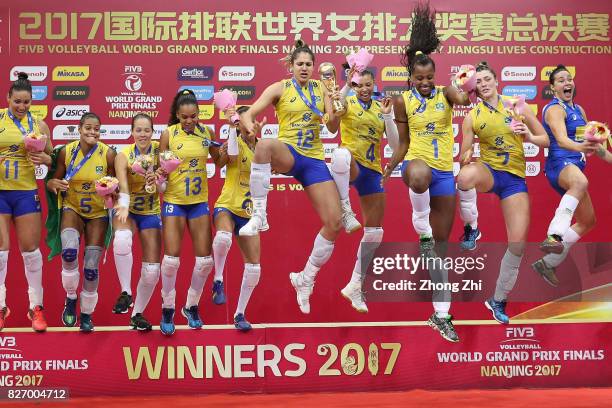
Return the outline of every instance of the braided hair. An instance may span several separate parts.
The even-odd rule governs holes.
[[[432,11],[428,2],[424,3],[417,3],[413,11],[412,27],[409,44],[404,49],[401,61],[411,75],[414,70],[415,65],[426,66],[432,64],[435,72],[435,64],[432,58],[428,55],[437,50],[441,43],[436,31],[435,22],[435,11]]]

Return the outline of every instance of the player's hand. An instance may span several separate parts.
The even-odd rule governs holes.
[[[382,177],[381,182],[381,187],[384,187],[386,183],[391,175],[393,171],[393,169],[388,162],[385,166]]]
[[[115,215],[121,223],[126,224],[129,213],[129,208],[116,205],[115,210]]]
[[[596,142],[590,141],[585,141],[581,143],[578,143],[579,148],[579,152],[584,153],[588,155],[590,155],[596,152],[600,149],[600,144]]]
[[[470,148],[466,151],[465,151],[461,158],[460,163],[461,167],[470,164],[471,160],[473,156],[473,148]]]
[[[393,106],[392,99],[389,97],[385,97],[380,101],[381,105],[381,113],[384,114],[390,114],[393,108]]]
[[[63,179],[62,180],[56,179],[52,179],[48,181],[47,185],[47,189],[55,194],[57,194],[60,192],[64,192],[68,190],[69,186],[69,182]]]
[[[251,136],[255,136],[260,132],[263,127],[267,122],[267,117],[265,117],[261,120],[263,121],[255,121],[254,124],[253,129],[253,133],[249,132],[248,134]]]
[[[52,163],[51,156],[44,152],[27,152],[28,156],[31,162],[35,165],[43,165],[50,166]]]

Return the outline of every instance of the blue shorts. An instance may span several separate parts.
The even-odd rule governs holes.
[[[191,204],[175,204],[167,202],[164,202],[162,206],[162,216],[175,216],[186,217],[187,219],[191,219],[210,214],[209,209],[208,202],[204,202]]]
[[[228,213],[232,218],[234,222],[234,235],[239,235],[239,231],[249,220],[249,218],[247,218],[241,217],[235,214],[228,209],[223,207],[216,207],[218,208],[214,208],[213,215],[213,219],[219,214],[223,212]]]
[[[489,164],[483,162],[491,173],[494,181],[493,187],[489,192],[495,193],[502,200],[515,194],[526,192],[528,191],[525,179],[512,173],[493,169]]]
[[[296,151],[293,146],[286,144],[294,158],[294,165],[292,169],[285,174],[295,178],[305,187],[315,184],[333,180],[325,161],[304,156]]]
[[[40,200],[36,189],[32,190],[0,190],[0,214],[9,214],[15,217],[32,213],[40,213],[41,211]]]
[[[137,228],[141,231],[147,229],[161,229],[162,223],[161,218],[159,214],[145,214],[147,215],[131,213],[129,213],[129,218],[135,221]]]
[[[560,195],[564,195],[567,191],[561,187],[558,182],[559,176],[561,172],[566,166],[570,165],[574,165],[580,169],[583,172],[587,162],[580,159],[547,159],[545,166],[545,174],[550,184]]]
[[[455,182],[453,171],[444,171],[432,168],[431,167],[432,178],[429,187],[430,196],[441,196],[456,195]],[[402,165],[402,174],[409,164],[409,160],[405,160]]]
[[[369,168],[362,165],[358,162],[356,162],[359,169],[359,174],[357,178],[349,184],[354,186],[358,192],[359,196],[362,196],[379,193],[384,193],[384,190],[381,186],[382,174]]]

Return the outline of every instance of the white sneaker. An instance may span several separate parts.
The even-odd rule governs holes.
[[[290,273],[289,277],[292,284],[296,291],[297,295],[297,302],[300,309],[302,313],[306,314],[310,314],[310,309],[309,298],[313,291],[314,283],[308,284],[304,281],[303,272],[298,273]]]
[[[358,230],[363,227],[356,218],[351,206],[349,199],[341,200],[342,218],[342,223],[346,232],[351,233]]]
[[[361,313],[367,313],[368,309],[360,285],[356,284],[350,281],[341,291],[341,293],[347,300],[351,301],[352,307]]]
[[[266,215],[264,214],[254,213],[250,219],[239,231],[239,236],[256,236],[260,232],[267,231],[269,228]]]

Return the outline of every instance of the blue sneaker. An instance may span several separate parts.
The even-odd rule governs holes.
[[[234,318],[234,324],[235,326],[239,331],[246,332],[252,329],[252,327],[250,323],[246,320],[244,314],[240,313],[238,313]]]
[[[190,328],[195,329],[199,329],[202,327],[203,323],[199,315],[198,309],[197,305],[187,308],[183,307],[181,311],[183,316],[187,318],[188,324]]]
[[[66,298],[64,307],[62,315],[62,321],[65,326],[72,327],[76,325],[77,318],[76,317],[76,309],[77,299]]]
[[[213,294],[213,300],[214,304],[219,305],[225,304],[226,302],[226,297],[224,291],[224,286],[223,281],[215,280],[217,281],[214,281],[212,290]]]
[[[460,245],[461,249],[466,250],[474,250],[476,247],[476,241],[481,238],[481,231],[477,228],[474,229],[468,224],[464,226],[464,233],[459,240],[461,240]]]
[[[502,324],[509,324],[509,318],[506,314],[505,310],[506,306],[506,301],[495,301],[493,297],[485,301],[485,306],[491,311],[493,316],[495,320]]]
[[[81,313],[80,316],[80,331],[84,333],[89,333],[93,331],[94,330],[94,326],[90,314]]]
[[[175,312],[175,308],[162,308],[162,319],[160,323],[160,329],[162,334],[170,336],[170,335],[174,334],[175,330],[175,326],[173,320]]]

